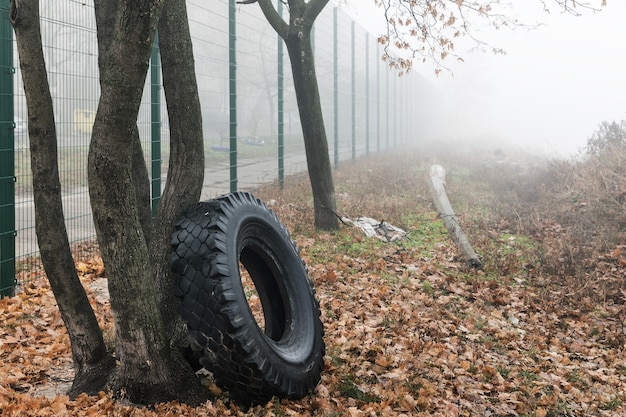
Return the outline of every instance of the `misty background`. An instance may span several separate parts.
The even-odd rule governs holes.
[[[508,10],[508,14],[526,24],[541,24],[532,30],[520,28],[514,30],[485,28],[473,35],[492,46],[503,48],[507,55],[496,55],[489,51],[470,50],[475,45],[467,39],[455,40],[456,52],[465,62],[456,62],[453,57],[443,63],[451,69],[436,76],[432,63],[414,62],[413,70],[429,80],[442,91],[447,109],[443,128],[439,135],[428,140],[446,139],[520,146],[527,150],[553,156],[567,157],[574,155],[585,146],[586,142],[602,121],[617,121],[626,119],[626,27],[623,23],[626,13],[626,1],[608,0],[601,13],[579,8],[580,16],[563,13],[554,0],[544,1],[551,11],[546,12],[540,0],[515,2]],[[384,33],[385,25],[382,9],[376,7],[373,0],[345,0],[340,6],[374,34]],[[602,2],[593,0],[590,4],[599,7]]]

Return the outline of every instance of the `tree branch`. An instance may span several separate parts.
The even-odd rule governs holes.
[[[600,8],[596,7],[592,5],[587,2],[582,2],[578,0],[551,0],[554,2],[561,8],[561,13],[568,13],[572,15],[577,17],[583,14],[577,10],[577,7],[583,9],[590,10],[596,12],[602,11],[602,7],[606,6],[606,0],[602,0]],[[541,2],[544,6],[544,10],[549,13],[549,8],[545,0],[541,0]]]
[[[390,67],[402,71],[410,71],[413,61],[421,57],[422,61],[430,60],[437,66],[436,73],[449,69],[442,64],[447,58],[452,57],[462,60],[455,50],[455,40],[466,36],[472,40],[478,48],[490,48],[493,53],[500,54],[505,53],[504,49],[490,45],[475,34],[477,30],[474,25],[480,22],[497,29],[506,28],[534,28],[538,26],[526,24],[511,17],[504,11],[500,2],[495,0],[374,0],[379,7],[383,8],[387,24],[387,33],[379,37],[378,41],[384,46],[384,59],[389,62]],[[573,0],[551,0],[565,12],[579,17],[578,8],[596,11],[602,10],[585,1]],[[539,0],[544,7],[545,11],[549,13],[548,0]],[[603,8],[606,4],[606,0],[598,0]]]
[[[289,25],[285,21],[278,13],[276,9],[270,0],[253,0],[258,3],[263,13],[270,24],[279,35],[284,39],[286,38],[289,32]],[[249,1],[251,0],[244,0]]]
[[[307,10],[305,18],[313,23],[317,17],[328,3],[329,0],[310,0],[307,5]]]

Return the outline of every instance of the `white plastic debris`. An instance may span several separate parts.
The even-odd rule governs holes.
[[[407,233],[403,230],[383,221],[378,221],[368,217],[360,217],[354,220],[346,217],[342,217],[342,221],[347,224],[351,224],[361,229],[367,237],[375,237],[387,242],[393,242],[404,238]]]

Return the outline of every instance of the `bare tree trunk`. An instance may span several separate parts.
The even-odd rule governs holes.
[[[270,0],[257,0],[268,21],[285,42],[290,58],[292,73],[304,139],[308,170],[314,201],[315,225],[317,229],[326,230],[339,230],[339,223],[336,214],[336,203],[332,170],[321,106],[310,35],[313,24],[318,15],[328,2],[328,0],[312,0],[308,2],[301,0],[289,0],[289,8],[290,20],[289,25],[279,16]]]
[[[168,0],[158,25],[162,73],[168,111],[170,131],[170,154],[167,182],[159,203],[154,224],[152,242],[150,250],[161,297],[159,303],[168,333],[173,334],[179,318],[177,311],[178,301],[174,295],[174,278],[169,264],[170,238],[175,221],[180,217],[183,211],[199,201],[204,177],[204,151],[201,108],[198,93],[192,44],[190,34],[185,0]]]
[[[73,395],[109,390],[134,402],[150,404],[176,399],[195,404],[205,400],[208,396],[179,350],[181,334],[173,291],[173,277],[169,268],[170,236],[175,221],[184,209],[198,201],[202,184],[204,168],[201,119],[185,0],[156,0],[130,3],[123,1],[95,0],[98,29],[101,96],[90,147],[88,169],[91,200],[98,239],[107,274],[116,328],[115,360],[107,354],[95,316],[78,278],[71,255],[63,218],[58,171],[55,125],[41,44],[38,0],[23,0],[11,4],[11,14],[17,37],[30,117],[29,122],[38,236],[43,262],[69,333],[77,372],[72,391]],[[172,131],[172,146],[168,181],[154,224],[151,219],[149,177],[139,138],[136,122],[154,34],[162,7],[166,14],[161,23],[163,46],[163,71]]]
[[[314,200],[315,227],[322,230],[336,230],[340,228],[336,214],[336,204],[330,157],[321,106],[309,31],[291,35],[285,40],[290,58],[295,90],[303,133],[308,169]]]
[[[15,31],[29,116],[29,130],[35,211],[36,231],[42,262],[70,337],[75,372],[76,376],[71,391],[73,395],[89,390],[94,381],[91,375],[106,373],[115,366],[112,358],[107,354],[102,335],[93,310],[78,277],[72,257],[64,219],[57,159],[57,142],[53,108],[43,54],[39,22],[39,0],[34,0],[11,1],[11,20]]]
[[[90,195],[98,240],[106,268],[116,328],[116,354],[119,364],[109,381],[107,388],[118,394],[122,392],[134,402],[151,403],[179,399],[188,402],[197,402],[201,400],[199,384],[190,367],[181,360],[177,360],[170,347],[171,338],[160,303],[164,298],[162,281],[155,285],[155,270],[164,271],[168,258],[161,253],[155,263],[149,246],[168,252],[163,242],[168,240],[173,220],[165,234],[153,233],[148,221],[149,217],[147,170],[137,166],[140,145],[136,130],[136,123],[154,35],[164,2],[157,0],[128,3],[124,1],[95,0],[95,7],[98,30],[101,97],[94,125],[89,155],[89,172]],[[179,213],[169,213],[173,217]]]
[[[144,235],[146,238],[146,243],[149,248],[150,244],[150,238],[152,231],[152,220],[151,197],[150,178],[139,135],[136,123],[131,134],[133,147],[132,152],[131,172],[132,180],[136,194],[136,199],[138,208],[139,222]]]

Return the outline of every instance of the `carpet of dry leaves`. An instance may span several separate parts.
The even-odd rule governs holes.
[[[339,233],[317,233],[311,228],[312,218],[305,176],[290,178],[284,191],[269,187],[258,191],[291,230],[315,284],[325,326],[326,368],[320,384],[312,395],[298,401],[277,400],[245,411],[229,404],[227,396],[195,408],[172,402],[146,408],[111,399],[105,392],[96,397],[81,396],[74,401],[63,395],[72,378],[69,340],[43,272],[37,266],[21,273],[22,285],[17,296],[0,300],[0,414],[4,416],[216,416],[220,415],[281,416],[290,415],[345,416],[405,415],[410,416],[626,416],[626,368],[623,302],[601,302],[594,298],[579,297],[580,304],[562,302],[574,290],[549,284],[559,277],[539,276],[518,237],[503,233],[496,224],[484,234],[491,237],[492,246],[478,244],[474,249],[485,257],[484,271],[467,270],[430,205],[423,165],[403,161],[403,168],[389,169],[388,156],[382,155],[364,165],[341,169],[335,174],[340,214],[384,219],[407,230],[410,238],[400,243],[388,243],[366,238],[355,228],[342,227]],[[96,251],[77,261],[78,269],[103,328],[111,329],[111,317],[103,284],[107,277]],[[611,275],[624,281],[624,265],[615,261]]]

